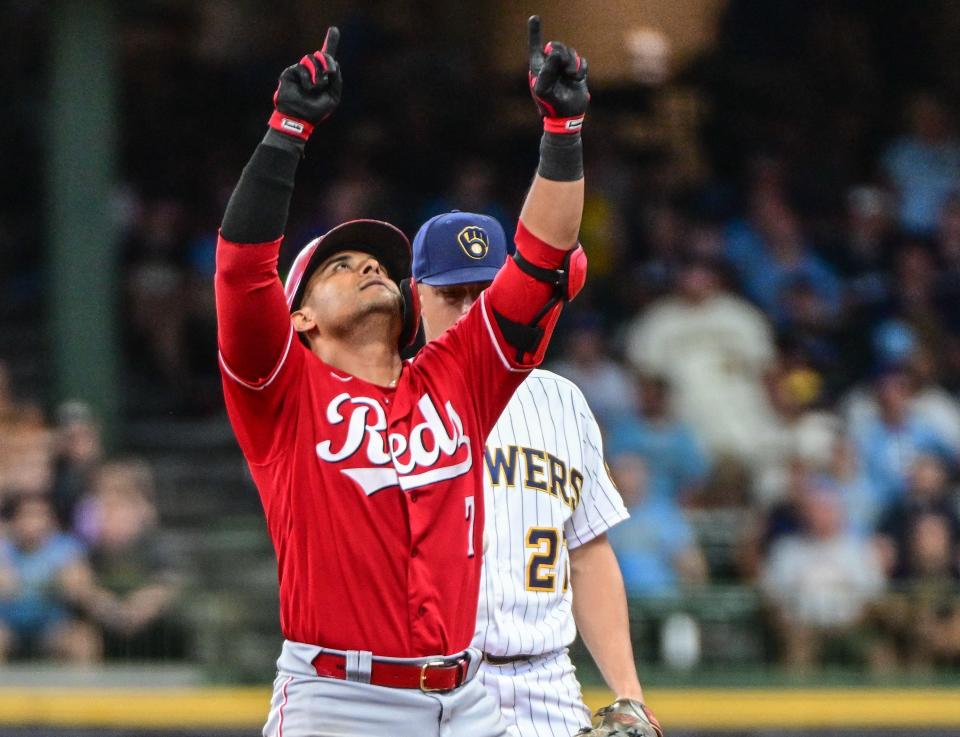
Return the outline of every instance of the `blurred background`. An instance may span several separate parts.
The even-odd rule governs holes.
[[[526,89],[525,17],[539,11],[547,37],[570,41],[590,60],[593,100],[584,135],[588,193],[581,236],[591,263],[587,289],[564,313],[547,365],[581,386],[604,429],[607,459],[633,517],[610,533],[626,579],[640,676],[668,734],[957,734],[960,718],[960,4],[946,0],[668,0],[447,3],[434,1],[0,0],[0,661],[0,735],[255,734],[266,713],[278,646],[275,563],[257,497],[223,412],[218,372],[212,282],[216,230],[231,189],[265,128],[278,72],[321,42],[327,24],[340,25],[344,104],[313,140],[299,175],[281,266],[309,239],[347,218],[372,217],[393,221],[411,235],[428,216],[453,208],[489,213],[511,233],[537,157],[538,123]],[[586,652],[578,644],[575,658],[594,707],[607,697]]]

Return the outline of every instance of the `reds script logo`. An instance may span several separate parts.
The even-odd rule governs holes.
[[[340,471],[358,484],[368,496],[387,487],[398,485],[405,491],[466,474],[472,468],[472,456],[469,437],[464,434],[462,421],[449,401],[443,405],[453,430],[450,434],[430,396],[424,394],[417,404],[424,421],[412,427],[408,436],[398,433],[387,433],[387,420],[383,409],[377,401],[367,397],[353,397],[348,393],[342,393],[332,399],[326,410],[326,418],[333,426],[347,422],[347,432],[342,446],[335,450],[330,439],[316,444],[316,453],[321,460],[336,463],[350,457],[366,444],[366,455],[372,467],[345,468]],[[465,446],[465,453],[458,450]]]

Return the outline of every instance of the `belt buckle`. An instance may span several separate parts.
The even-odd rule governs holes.
[[[427,673],[427,669],[434,666],[444,666],[446,663],[442,660],[434,660],[426,663],[421,666],[419,682],[419,687],[421,691],[425,693],[445,691],[449,689],[439,688],[433,688],[426,685],[425,681]]]

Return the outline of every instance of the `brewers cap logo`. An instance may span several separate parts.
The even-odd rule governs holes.
[[[479,260],[485,257],[489,248],[488,236],[483,228],[479,226],[467,226],[458,233],[457,240],[460,246],[467,256],[475,260]]]

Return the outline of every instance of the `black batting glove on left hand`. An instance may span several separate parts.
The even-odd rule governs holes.
[[[339,104],[342,90],[342,78],[339,66],[334,58],[339,40],[339,30],[335,27],[329,27],[322,48],[312,54],[305,55],[298,63],[287,68],[281,73],[278,86],[273,98],[275,110],[269,121],[270,128],[305,142],[311,136],[315,126],[330,116]]]
[[[554,41],[542,45],[540,17],[535,15],[528,20],[529,42],[529,65],[528,80],[531,93],[540,113],[544,118],[544,130],[549,133],[572,134],[580,131],[590,98],[587,86],[587,61],[578,54],[575,49]]]

